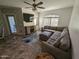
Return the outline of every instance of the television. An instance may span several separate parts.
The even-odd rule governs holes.
[[[27,22],[32,22],[34,17],[34,15],[32,14],[23,13],[24,21]]]

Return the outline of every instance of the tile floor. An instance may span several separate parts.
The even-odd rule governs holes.
[[[17,37],[16,35],[16,37],[8,39],[7,40],[4,44],[0,44],[0,59],[35,59],[36,55],[40,53],[41,52],[41,48],[38,40],[36,39],[32,40],[34,41],[30,43],[25,43],[21,40],[24,38],[20,37]]]

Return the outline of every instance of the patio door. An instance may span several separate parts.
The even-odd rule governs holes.
[[[16,33],[16,27],[14,15],[7,15],[8,22],[9,26],[9,29],[11,33]]]

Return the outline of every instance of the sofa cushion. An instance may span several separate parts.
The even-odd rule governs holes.
[[[54,45],[54,44],[60,36],[61,34],[61,32],[57,31],[55,31],[53,35],[52,33],[52,35],[48,40],[47,42],[53,45]]]
[[[43,41],[47,41],[53,33],[52,32],[44,31],[45,32],[41,32],[39,35],[39,39]]]
[[[60,43],[59,48],[66,51],[70,48],[70,41],[69,34],[67,29],[64,29],[62,33],[61,32],[61,36],[63,36],[63,37],[60,41]]]
[[[46,31],[45,31],[40,34],[48,37],[53,33]]]
[[[44,26],[44,29],[51,29],[51,26]]]
[[[60,41],[63,39],[67,31],[66,27],[65,30],[64,28],[60,36],[57,40],[54,45],[56,47],[60,47],[58,46],[62,43]]]

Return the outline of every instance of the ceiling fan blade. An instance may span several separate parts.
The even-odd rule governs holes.
[[[34,3],[36,0],[33,0]]]
[[[33,5],[25,1],[23,2],[29,5]]]
[[[45,7],[39,7],[37,8],[45,9]]]
[[[24,7],[27,8],[33,8],[31,7]]]
[[[35,5],[39,6],[37,5],[42,5],[43,3],[44,2],[40,2]]]

